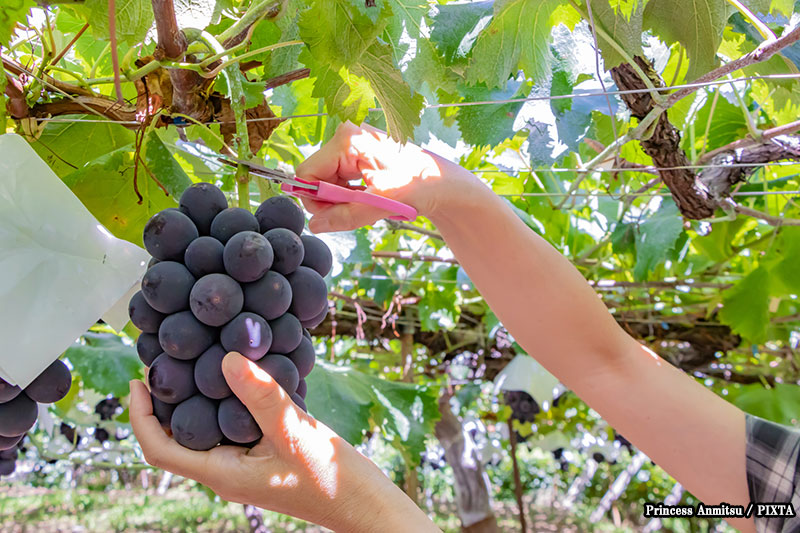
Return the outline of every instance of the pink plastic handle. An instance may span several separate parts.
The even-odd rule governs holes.
[[[388,217],[393,220],[406,221],[413,221],[418,214],[416,209],[406,204],[370,193],[339,186],[328,182],[307,180],[295,177],[296,181],[319,187],[315,189],[309,189],[297,186],[290,183],[282,183],[281,188],[283,192],[296,196],[310,198],[322,202],[337,203],[360,203],[395,213],[395,215]]]

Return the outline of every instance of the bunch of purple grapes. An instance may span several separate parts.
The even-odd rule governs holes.
[[[38,415],[38,403],[54,403],[64,398],[70,390],[72,380],[70,370],[64,362],[57,359],[24,389],[0,379],[0,476],[9,475],[14,471],[18,449],[24,436],[35,425]]]
[[[142,280],[141,289],[130,301],[129,314],[134,325],[142,331],[136,344],[140,358],[149,369],[148,377],[155,416],[182,446],[205,451],[220,443],[250,445],[263,436],[251,414],[232,392],[222,374],[221,363],[227,353],[235,350],[258,364],[305,410],[306,377],[314,367],[316,357],[309,329],[321,324],[328,312],[327,289],[324,279],[332,267],[332,254],[323,241],[311,235],[302,235],[305,224],[304,212],[294,200],[285,196],[272,197],[261,204],[254,215],[246,209],[228,206],[224,194],[213,184],[199,183],[188,188],[180,197],[179,208],[170,208],[153,215],[144,228],[144,245],[153,258]]]
[[[18,442],[6,449],[0,451],[0,477],[12,475],[16,469],[16,462],[23,444],[21,437]]]

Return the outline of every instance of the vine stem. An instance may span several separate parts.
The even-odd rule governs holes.
[[[695,92],[709,82],[750,65],[765,61],[771,58],[774,54],[800,40],[800,25],[772,41],[767,41],[751,52],[735,60],[729,62],[701,76],[685,87],[673,93],[667,98],[666,107],[670,107],[686,96]]]
[[[237,57],[224,60],[222,64],[208,72],[200,71],[200,75],[205,78],[212,78],[227,67],[233,64],[237,64],[243,60],[265,52],[270,51],[287,46],[299,45],[303,45],[305,41],[299,40],[293,40],[273,44],[254,50],[248,52]],[[229,54],[232,49],[222,54],[217,54],[208,59],[216,60],[225,57]],[[199,65],[207,64],[214,61],[205,60]]]
[[[750,136],[756,140],[760,140],[760,131],[757,127],[738,89],[733,81],[732,81],[730,85],[744,116]],[[733,78],[729,73],[728,78]],[[719,89],[716,93],[719,94]]]
[[[221,70],[226,77],[230,94],[231,109],[234,115],[236,130],[236,135],[233,141],[233,147],[236,151],[238,158],[248,160],[253,156],[250,151],[245,109],[245,96],[241,82],[241,75],[236,64],[223,59],[223,66]],[[250,210],[249,189],[250,176],[246,166],[240,164],[237,167],[235,176],[237,184],[238,207]],[[222,54],[221,58],[227,58],[227,52],[217,39],[203,30],[198,38],[203,41],[217,54]]]
[[[0,61],[0,134],[4,134],[6,129],[6,123],[7,119],[6,112],[6,97],[5,92],[8,81],[7,80],[4,66],[2,61]]]
[[[116,30],[116,11],[115,0],[108,0],[108,12],[109,32],[111,48],[111,52],[112,66],[114,74],[114,84],[118,102],[123,103],[124,102],[121,84]]]
[[[224,42],[240,34],[263,17],[273,18],[277,16],[280,12],[282,5],[282,1],[266,0],[260,0],[250,6],[243,16],[219,36],[219,41]]]
[[[89,23],[86,23],[76,34],[65,46],[59,54],[55,57],[51,63],[52,65],[56,65],[64,56],[89,27]]]
[[[218,134],[211,129],[207,124],[203,123],[192,117],[181,113],[173,112],[169,116],[182,118],[204,129],[207,133],[215,138],[226,149],[233,153],[235,152],[232,147],[228,146],[223,137]]]

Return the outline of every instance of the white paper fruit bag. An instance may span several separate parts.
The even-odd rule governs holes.
[[[112,236],[91,214],[22,137],[14,134],[0,135],[0,342],[0,377],[24,388],[102,315],[114,329],[121,329],[127,321],[125,297],[145,272],[148,253],[140,247]]]

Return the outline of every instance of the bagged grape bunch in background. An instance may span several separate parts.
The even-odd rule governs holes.
[[[148,378],[155,416],[182,446],[197,450],[207,450],[219,444],[252,445],[263,436],[253,417],[231,391],[223,375],[221,365],[225,354],[235,350],[258,364],[305,410],[306,378],[315,365],[315,352],[308,329],[321,324],[328,312],[327,289],[324,279],[332,267],[332,255],[326,244],[315,236],[302,234],[306,221],[301,207],[288,196],[275,196],[262,203],[254,214],[244,208],[228,207],[224,194],[213,184],[199,183],[188,188],[180,197],[179,208],[169,208],[154,215],[144,227],[144,245],[152,257],[139,291],[130,300],[129,313],[132,323],[141,331],[136,348],[143,363],[149,367]]]
[[[72,383],[71,371],[63,361],[56,359],[24,389],[0,379],[0,477],[10,475],[14,472],[18,451],[27,432],[32,429],[37,420],[39,409],[38,403],[47,404],[58,402],[68,394]]]

